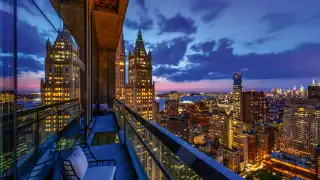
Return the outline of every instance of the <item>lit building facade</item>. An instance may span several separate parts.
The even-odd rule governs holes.
[[[14,141],[13,137],[9,132],[13,129],[14,123],[13,125],[13,120],[7,117],[0,117],[0,135],[1,133],[0,140],[0,174],[6,174],[10,169],[14,163],[14,156],[13,151],[14,147],[13,143]],[[24,156],[28,151],[27,142],[32,142],[33,138],[28,132],[31,131],[31,127],[28,129],[23,129],[19,131],[17,141],[18,146],[17,147],[16,155],[18,158]],[[5,114],[12,113],[14,109],[14,95],[13,91],[0,91],[0,115]],[[19,124],[24,120],[28,121],[31,120],[26,117],[19,117],[17,119]],[[17,111],[20,111],[24,109],[23,104],[17,104]]]
[[[259,122],[263,123],[267,121],[268,114],[268,110],[267,101],[265,97],[264,92],[251,90],[252,91],[242,92],[241,105],[241,121],[243,122],[244,130],[252,130],[252,125]]]
[[[239,150],[234,149],[230,149],[224,148],[222,149],[223,157],[223,165],[224,165],[230,169],[235,172],[239,172],[240,170],[240,158],[241,154]]]
[[[234,73],[233,78],[234,83],[233,84],[232,101],[233,99],[232,107],[233,105],[233,118],[240,120],[241,110],[241,94],[243,89],[242,82],[242,74],[240,73]]]
[[[123,34],[122,32],[118,45],[116,53],[116,63],[115,61],[116,67],[116,98],[119,100],[124,101],[125,99],[125,76],[126,72],[125,59],[125,47],[124,43]]]
[[[79,53],[78,49],[74,43],[71,35],[67,29],[60,29],[57,38],[53,44],[48,40],[46,44],[45,72],[45,79],[41,79],[41,100],[42,104],[46,105],[69,100],[79,98],[80,92],[80,72]],[[48,116],[46,119],[45,127],[41,127],[45,129],[45,132],[56,132],[59,128],[63,128],[67,124],[70,117],[69,113],[66,112],[59,115],[52,116]]]
[[[138,36],[136,42],[135,49],[129,53],[128,82],[126,89],[126,104],[132,109],[138,113],[147,120],[152,120],[154,115],[153,111],[154,95],[155,97],[154,90],[154,84],[152,81],[152,71],[151,52],[146,52],[144,44],[142,37],[141,31],[139,29]]]
[[[312,83],[309,87],[308,85],[308,100],[318,100],[319,102],[320,98],[320,84],[315,84],[314,79]]]
[[[233,84],[232,101],[232,105],[233,111],[231,120],[229,127],[229,149],[233,148],[242,149],[243,147],[243,140],[244,136],[242,134],[243,126],[242,128],[241,115],[241,97],[243,88],[242,83],[242,74],[240,73],[234,73],[233,78],[234,82]]]
[[[229,127],[229,117],[225,112],[216,110],[218,111],[213,111],[210,121],[209,132],[208,134],[211,139],[218,139],[222,147],[228,147],[228,132],[227,134]]]
[[[169,91],[168,98],[165,102],[165,112],[167,116],[173,116],[171,117],[178,115],[178,111],[180,99],[178,92],[174,91],[171,91],[170,93]]]
[[[318,101],[292,101],[288,102],[284,112],[284,124],[281,136],[280,143],[280,150],[286,153],[300,158],[311,159],[315,157],[315,152],[314,150],[319,143],[320,137],[320,107]]]

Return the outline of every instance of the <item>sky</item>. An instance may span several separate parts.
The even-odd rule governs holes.
[[[208,92],[213,91],[231,91],[232,85],[232,73],[239,72],[243,74],[244,89],[262,89],[267,90],[273,88],[289,88],[309,85],[314,77],[317,82],[320,78],[320,0],[200,0],[130,0],[129,3],[123,28],[126,52],[133,50],[139,27],[141,29],[147,50],[152,50],[153,78],[156,85],[156,91],[167,91],[171,90]],[[28,0],[18,0],[18,17],[19,21],[18,32],[20,39],[18,67],[19,75],[18,88],[28,90],[39,90],[40,78],[44,76],[44,69],[43,60],[45,56],[45,49],[43,45],[48,37],[53,42],[58,31],[55,31],[63,25],[46,0],[36,0],[37,5],[43,10],[51,23],[50,25]],[[0,44],[1,72],[0,85],[10,81],[10,57],[12,53],[9,39],[12,31],[8,25],[13,22],[10,13],[10,0],[6,0],[0,4],[0,17],[6,17],[0,24],[0,34],[8,34]],[[9,87],[13,85],[6,83]]]

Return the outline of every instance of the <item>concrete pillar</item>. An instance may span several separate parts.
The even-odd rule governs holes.
[[[95,96],[97,100],[98,104],[108,104],[108,107],[111,108],[113,107],[113,99],[115,96],[115,68],[116,50],[106,49],[100,48],[98,51],[99,56],[98,57],[97,66],[93,70],[94,74],[96,71],[98,75],[98,80],[96,85],[94,88],[96,89],[92,92],[96,93]]]

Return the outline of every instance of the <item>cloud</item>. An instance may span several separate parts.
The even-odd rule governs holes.
[[[143,11],[147,11],[147,9],[145,4],[145,0],[136,0],[136,3],[141,7]]]
[[[185,37],[180,37],[173,39],[169,41],[163,41],[154,45],[154,49],[152,52],[152,63],[155,64],[168,64],[177,65],[183,58],[187,50],[187,46],[192,40],[191,38],[184,36]]]
[[[144,18],[139,20],[139,22],[134,21],[129,19],[130,18],[126,18],[124,24],[127,27],[134,30],[140,29],[145,30],[149,30],[153,28],[153,23],[152,19]]]
[[[258,38],[251,42],[246,43],[246,46],[260,45],[270,41],[274,39],[280,35],[278,34],[272,34],[271,36],[263,37]]]
[[[191,5],[191,10],[196,13],[198,13],[202,15],[202,20],[205,22],[210,22],[218,17],[228,5],[226,2],[215,0],[197,0],[195,1],[191,1],[193,2]]]
[[[179,13],[174,16],[170,18],[166,18],[166,17],[160,14],[158,15],[159,19],[159,23],[158,21],[159,27],[159,34],[162,34],[168,32],[180,32],[186,34],[192,34],[196,32],[197,30],[194,20],[193,20],[190,18],[184,17]]]
[[[217,43],[213,40],[211,41],[204,42],[202,43],[198,43],[191,46],[191,49],[197,52],[201,52],[205,53],[210,52],[212,51],[216,44]]]
[[[22,21],[18,21],[17,33],[18,35],[18,51],[25,54],[32,54],[40,56],[45,56],[45,46],[46,38],[43,33],[39,32],[38,28],[27,23],[28,22]],[[2,17],[3,21],[2,23],[6,25],[1,28],[0,29],[0,34],[4,34],[3,39],[3,43],[0,44],[0,48],[2,53],[9,53],[13,52],[13,27],[13,15],[9,13],[1,11],[0,12],[0,17]]]
[[[179,69],[174,72],[170,66],[162,67],[166,69],[160,69],[166,73],[162,73],[169,81],[182,82],[186,81],[189,82],[208,79],[230,79],[233,73],[241,71],[245,79],[253,79],[302,78],[319,77],[320,73],[317,68],[320,66],[320,61],[318,61],[318,55],[320,51],[320,44],[315,43],[303,44],[293,49],[278,53],[257,54],[253,53],[245,55],[235,55],[233,52],[233,41],[229,39],[225,38],[217,41],[217,48],[207,53],[203,53],[201,52],[192,54],[185,57],[190,63],[190,67],[183,69]],[[160,71],[155,75],[161,75]]]
[[[18,91],[39,91],[40,89],[40,84],[41,78],[44,78],[45,76],[45,75],[44,71],[39,71],[35,72],[29,71],[23,71],[18,75],[17,84]],[[9,76],[5,77],[0,77],[0,90],[8,90],[13,89],[13,76]]]
[[[23,72],[29,71],[32,72],[36,72],[44,70],[44,66],[42,58],[32,55],[30,55],[19,53],[18,55],[18,59],[17,66],[18,74],[20,74]],[[13,54],[8,53],[6,54],[1,53],[0,55],[0,59],[2,64],[2,68],[0,70],[0,77],[11,76],[13,75]]]
[[[267,24],[268,25],[267,32],[268,33],[273,33],[277,32],[294,25],[297,21],[297,20],[294,14],[292,13],[268,13],[261,17],[261,21]]]

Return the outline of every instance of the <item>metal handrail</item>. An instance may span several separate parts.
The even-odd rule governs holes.
[[[203,179],[213,179],[211,178],[218,179],[242,179],[241,177],[226,167],[220,164],[213,159],[191,145],[179,138],[174,135],[157,124],[146,120],[139,115],[120,101],[115,98],[116,105],[122,107],[146,129],[150,132],[156,137],[174,154],[190,168]]]
[[[44,105],[36,107],[18,111],[17,114],[17,118],[34,113],[34,117],[35,116],[33,121],[29,121],[19,125],[17,128],[17,130],[23,129],[24,128],[30,125],[42,120],[46,117],[63,111],[72,107],[79,104],[73,104],[69,106],[62,109],[60,109],[52,113],[51,113],[44,117],[40,118],[39,116],[39,112],[47,109],[61,105],[65,105],[69,103],[78,101],[78,99],[71,99],[73,100],[69,100],[56,103],[48,105]],[[4,114],[0,115],[0,118],[13,118],[13,113],[8,113],[10,114]],[[10,129],[6,131],[6,133],[7,135],[11,133],[13,133],[13,129]]]
[[[17,117],[22,117],[33,113],[33,120],[31,121],[26,122],[20,125],[15,129],[14,128],[10,129],[7,129],[5,134],[3,135],[7,136],[14,132],[14,131],[18,131],[27,127],[31,125],[34,125],[34,144],[34,149],[29,158],[24,161],[32,161],[40,157],[37,157],[42,153],[38,153],[42,150],[41,149],[39,132],[40,128],[40,122],[45,119],[45,117],[56,114],[58,114],[68,109],[79,105],[79,103],[72,103],[74,102],[78,102],[78,99],[71,99],[73,100],[69,100],[56,103],[48,105],[44,105],[24,110],[18,111],[17,113]],[[39,116],[40,112],[54,107],[54,109],[56,107],[60,109],[58,109],[53,112],[48,112],[45,116],[41,117]],[[58,136],[72,123],[78,118],[78,116],[74,118],[62,129],[57,131]],[[1,117],[9,118],[13,116],[13,112],[9,114],[5,114],[0,116]],[[20,165],[22,166],[17,167],[15,168],[20,168],[24,169],[25,163],[25,162]],[[8,175],[3,178],[7,177],[11,177],[12,175],[10,172],[9,175]],[[62,108],[58,106],[63,105]],[[2,178],[4,177],[0,177],[0,179]],[[71,103],[73,104],[68,104]]]
[[[69,103],[78,101],[79,99],[77,98],[75,99],[69,100],[47,105],[43,105],[27,109],[18,111],[15,113],[17,113],[17,117],[25,116],[26,115],[36,112],[40,111],[57,106],[62,105]],[[2,114],[1,113],[0,118],[10,117],[9,118],[12,116],[12,118],[14,113],[9,113],[7,114]]]

